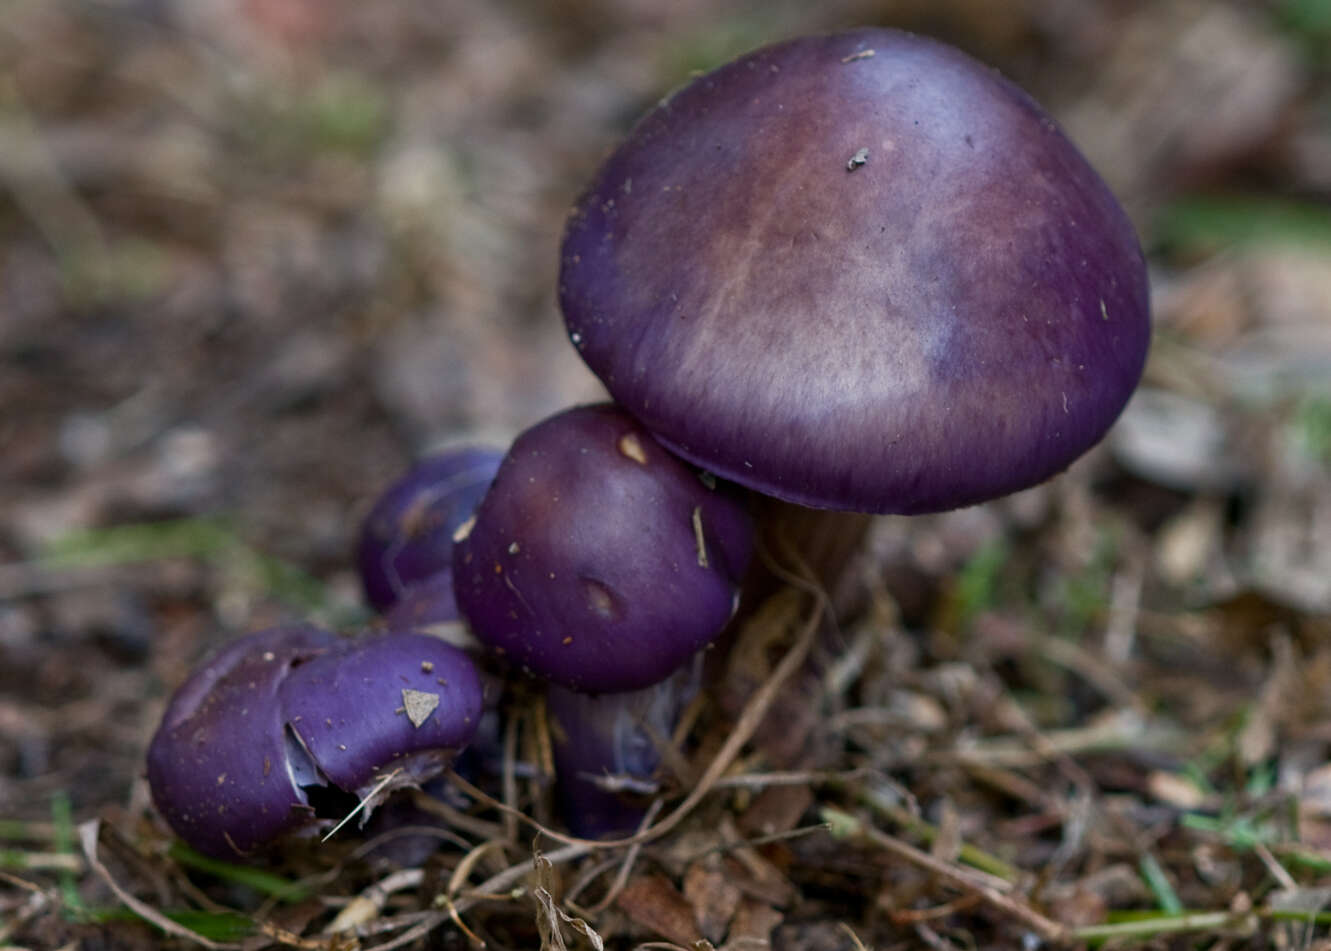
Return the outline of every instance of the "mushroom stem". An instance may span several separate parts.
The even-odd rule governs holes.
[[[851,569],[872,523],[873,516],[864,513],[814,509],[767,496],[758,496],[756,519],[760,545],[784,563],[786,551],[797,553],[827,594],[835,612],[839,614],[850,607],[857,591],[856,576]],[[743,603],[751,605],[759,603],[780,584],[757,558],[745,586]]]

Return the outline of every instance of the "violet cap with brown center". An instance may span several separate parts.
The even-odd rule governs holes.
[[[980,63],[937,41],[887,29],[863,29],[770,45],[696,79],[654,108],[603,165],[571,214],[563,243],[559,295],[570,339],[615,398],[674,452],[724,478],[801,505],[869,512],[923,513],[974,503],[1039,483],[1063,469],[1103,436],[1141,375],[1150,333],[1147,274],[1134,228],[1104,183],[1048,115],[1020,89]]]

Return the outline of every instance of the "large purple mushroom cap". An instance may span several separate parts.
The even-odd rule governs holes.
[[[798,39],[759,50],[691,82],[648,114],[604,164],[570,216],[562,250],[560,299],[571,341],[617,400],[673,451],[718,475],[784,500],[819,508],[916,514],[959,507],[1036,484],[1058,472],[1100,439],[1125,404],[1141,373],[1150,335],[1147,275],[1135,230],[1101,179],[1054,123],[1025,93],[988,68],[940,42],[887,29]]]
[[[200,667],[175,694],[149,747],[147,759],[149,787],[158,810],[181,838],[203,853],[226,858],[247,857],[279,837],[321,819],[317,804],[325,795],[340,804],[377,787],[379,774],[397,772],[381,793],[437,772],[468,740],[481,714],[481,684],[466,654],[426,635],[400,634],[358,641],[346,640],[311,626],[273,628],[239,639]]]
[[[469,530],[464,529],[454,550],[454,580],[458,606],[478,639],[505,656],[506,661],[572,689],[595,693],[634,690],[661,680],[721,632],[736,606],[739,583],[751,554],[752,523],[738,490],[703,477],[657,444],[639,422],[613,405],[572,408],[521,433],[505,458]]]
[[[421,460],[382,494],[366,518],[358,540],[357,563],[367,599],[376,610],[385,611],[395,604],[408,589],[441,573],[451,573],[452,534],[471,516],[497,470],[502,453],[494,449],[465,447],[449,450]]]

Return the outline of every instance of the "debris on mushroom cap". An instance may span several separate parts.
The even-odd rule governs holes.
[[[1103,436],[1140,378],[1150,334],[1146,267],[1133,227],[1101,179],[1052,121],[1026,94],[988,68],[937,41],[885,29],[866,29],[768,46],[693,81],[649,113],[604,164],[570,216],[563,244],[559,294],[571,341],[614,396],[668,447],[708,470],[772,496],[815,507],[908,513],[950,509],[1038,483],[1064,468]]]
[[[363,523],[357,547],[357,561],[367,600],[379,611],[389,610],[410,588],[437,574],[451,572],[452,534],[469,518],[485,492],[503,454],[495,449],[465,447],[449,450],[422,460],[384,491]]]
[[[316,658],[292,671],[280,687],[280,699],[292,730],[328,780],[343,789],[360,793],[372,786],[375,772],[401,768],[405,780],[437,772],[474,735],[482,708],[482,686],[473,664],[464,652],[431,636],[413,633],[396,633],[351,643],[340,652]],[[413,722],[401,694],[405,688],[438,698],[432,713],[418,725]]]
[[[732,485],[707,486],[692,468],[662,448],[638,422],[615,406],[607,404],[570,409],[529,429],[515,441],[477,511],[474,528],[454,548],[454,580],[458,606],[477,637],[512,664],[573,689],[594,692],[633,690],[663,679],[720,632],[732,614],[752,545],[752,526],[742,494]]]
[[[393,779],[377,790],[380,795],[439,771],[467,743],[481,716],[481,685],[466,654],[426,635],[405,634],[355,641],[309,626],[272,628],[238,639],[198,669],[176,692],[147,752],[148,778],[155,806],[179,836],[202,853],[229,858],[245,857],[283,835],[320,819],[312,793],[341,792],[343,801],[378,786],[377,773],[393,773]],[[434,697],[432,710],[418,724],[408,717],[402,698],[405,689]]]

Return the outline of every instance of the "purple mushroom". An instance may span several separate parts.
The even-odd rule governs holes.
[[[375,789],[381,793],[419,781],[443,768],[474,732],[481,713],[481,685],[473,665],[463,652],[427,635],[401,634],[350,641],[310,626],[272,628],[237,640],[203,665],[177,690],[148,749],[148,780],[157,809],[181,838],[204,853],[227,858],[246,857],[283,835],[323,819],[341,818],[347,804]],[[393,778],[380,786],[382,774]]]
[[[700,664],[688,664],[660,683],[639,690],[593,696],[581,694],[553,684],[547,685],[545,696],[551,730],[559,803],[564,821],[573,834],[590,839],[628,835],[637,830],[656,787],[655,776],[662,761],[662,752],[688,703],[698,694],[701,678]]]
[[[570,689],[595,693],[634,690],[662,680],[719,633],[734,612],[740,581],[751,553],[751,523],[743,497],[731,486],[706,479],[661,447],[637,421],[611,404],[571,408],[521,433],[507,454],[470,527],[460,530],[454,552],[454,580],[458,606],[477,637],[513,664]]]
[[[399,771],[408,784],[439,773],[475,733],[482,708],[482,685],[473,663],[464,652],[429,635],[397,632],[348,643],[344,650],[316,657],[292,671],[280,687],[279,695],[287,725],[328,782],[361,796],[374,784],[374,774]]]
[[[801,506],[867,512],[923,513],[967,505],[1036,484],[1059,472],[1100,439],[1126,402],[1141,374],[1150,334],[1147,275],[1134,228],[1101,179],[1054,123],[1026,94],[991,69],[936,41],[887,29],[862,29],[837,35],[802,38],[758,50],[689,83],[650,112],[603,165],[570,216],[563,244],[559,296],[571,342],[617,400],[671,450],[723,478]]]
[[[447,569],[409,587],[384,615],[383,622],[386,629],[393,630],[415,630],[430,633],[463,648],[476,645],[460,620],[454,590],[450,551],[450,563]]]
[[[456,448],[422,460],[384,491],[362,525],[356,557],[367,600],[376,610],[387,611],[409,588],[438,574],[451,572],[452,533],[472,515],[497,469],[503,453],[489,448]]]

